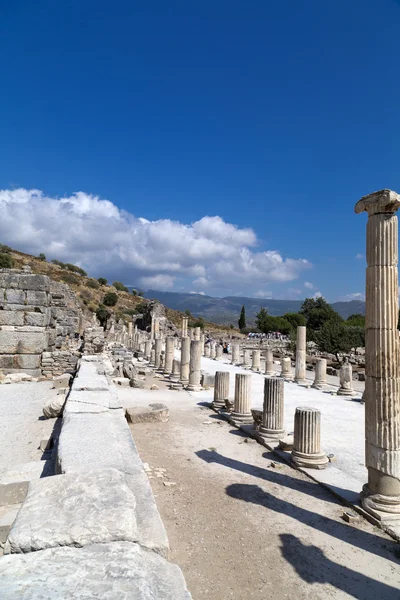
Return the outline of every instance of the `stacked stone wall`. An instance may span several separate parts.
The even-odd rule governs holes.
[[[75,374],[77,368],[77,364],[82,352],[78,350],[58,350],[51,352],[44,352],[42,355],[42,359],[41,363],[42,367],[42,375],[48,377],[53,377],[61,375],[65,373]]]

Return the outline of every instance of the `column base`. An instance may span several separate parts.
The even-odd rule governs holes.
[[[287,381],[294,381],[294,376],[289,374],[283,374],[279,375],[279,377],[285,379]]]
[[[318,469],[322,469],[326,468],[329,463],[329,459],[324,452],[313,454],[302,453],[295,450],[293,450],[291,456],[291,460],[294,465],[298,467],[311,468]]]
[[[307,385],[310,383],[305,379],[298,379],[294,378],[295,383],[299,384],[300,385]]]
[[[268,377],[270,377],[274,376],[275,372],[273,371],[267,371],[269,372],[265,372],[264,375]]]
[[[217,410],[225,409],[225,400],[215,400],[214,402],[213,400],[211,404],[212,408],[213,408]]]
[[[328,384],[325,382],[314,382],[311,387],[315,389],[323,390],[327,388]]]
[[[179,382],[185,387],[187,387],[189,383],[189,380],[187,379],[180,379]]]
[[[277,430],[273,429],[269,429],[262,426],[260,426],[258,433],[260,437],[261,437],[266,440],[277,441],[285,435],[285,430],[283,429]]]
[[[351,390],[339,388],[337,395],[346,396],[353,396],[355,392],[353,391],[355,390]]]
[[[193,384],[189,384],[188,386],[187,384],[186,390],[189,391],[194,392],[198,392],[202,391],[202,387],[201,385]]]
[[[380,521],[387,521],[400,520],[400,496],[388,496],[380,494],[374,494],[369,488],[367,484],[365,484],[360,496],[362,507],[373,516]]]
[[[251,413],[247,414],[232,412],[229,421],[231,422],[235,425],[239,427],[242,425],[252,425],[253,423],[253,417]]]

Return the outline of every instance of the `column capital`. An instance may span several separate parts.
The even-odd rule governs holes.
[[[400,195],[394,191],[387,189],[377,191],[363,197],[356,203],[355,208],[356,214],[366,211],[370,217],[375,214],[387,213],[388,214],[396,212],[400,206]]]

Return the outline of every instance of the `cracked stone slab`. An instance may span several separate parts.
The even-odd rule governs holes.
[[[136,542],[138,538],[138,530],[135,513],[136,505],[135,495],[127,483],[124,474],[113,469],[66,475],[59,475],[29,483],[28,493],[9,534],[4,550],[4,554],[31,552],[59,546],[71,546],[80,547],[97,543],[106,543],[114,541],[127,541]]]
[[[0,587],[2,600],[87,600],[92,599],[123,600],[190,600],[191,596],[187,589],[183,575],[179,567],[170,563],[157,554],[143,550],[136,544],[128,542],[117,542],[106,544],[97,544],[80,548],[62,547],[21,555],[7,555],[0,560]]]
[[[167,406],[163,404],[159,403],[153,403],[146,406],[141,406],[131,407],[127,408],[125,413],[127,421],[133,424],[141,423],[162,422],[169,422],[169,410]]]
[[[118,398],[117,391],[111,388],[106,391],[97,391],[79,390],[73,389],[68,396],[68,404],[71,400],[72,402],[90,404],[104,407],[108,409],[114,409],[121,408],[121,404]]]
[[[73,390],[78,391],[78,390],[101,391],[108,391],[109,385],[106,375],[101,375],[97,373],[91,374],[85,374],[81,368],[79,371],[78,375],[75,379],[73,385]]]

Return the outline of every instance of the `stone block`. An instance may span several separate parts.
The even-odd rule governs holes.
[[[125,413],[127,421],[133,424],[139,423],[162,422],[169,422],[169,410],[167,406],[163,404],[159,403],[153,403],[146,407],[142,407],[134,406],[136,407],[127,408]]]
[[[49,320],[48,315],[44,313],[34,312],[26,312],[24,316],[24,321],[26,325],[36,326],[40,326],[43,327],[47,325],[48,325]],[[15,313],[18,314],[20,313]]]
[[[60,389],[68,387],[70,382],[72,378],[71,374],[67,373],[53,379],[53,387],[56,389]]]
[[[28,331],[8,331],[0,330],[0,354],[36,354],[40,353],[47,348],[48,339],[45,331]]]
[[[183,575],[179,567],[170,563],[157,554],[143,550],[138,544],[127,542],[115,542],[106,544],[96,544],[82,548],[60,547],[22,555],[7,555],[0,560],[0,581],[2,600],[70,600],[83,600],[94,599],[121,600],[125,599],[136,600],[190,600],[191,596],[187,589]]]
[[[28,481],[19,482],[15,482],[6,484],[0,484],[0,506],[5,506],[22,503],[24,500],[28,490]]]
[[[26,294],[27,303],[32,305],[39,306],[48,306],[49,302],[48,295],[46,292],[42,291],[28,290]]]
[[[13,468],[2,474],[0,481],[0,485],[7,485],[13,483],[28,482],[33,480],[50,476],[54,474],[54,463],[50,460],[41,460],[17,465]]]
[[[54,476],[29,483],[28,493],[9,534],[4,550],[5,554],[31,552],[59,546],[71,546],[80,547],[97,543],[106,543],[114,541],[130,541],[134,542],[138,540],[138,529],[135,515],[136,503],[134,494],[127,483],[124,474],[114,469],[108,469]]]
[[[22,326],[24,323],[24,313],[20,311],[0,310],[0,326],[6,325],[17,326]]]
[[[9,304],[19,304],[17,305],[25,304],[26,299],[26,295],[24,291],[23,290],[15,289],[6,289],[5,297],[5,301]]]
[[[215,384],[215,375],[214,375],[207,373],[203,373],[201,376],[201,386],[204,387],[213,387]]]
[[[121,408],[121,404],[118,398],[117,392],[111,389],[104,391],[94,391],[78,390],[72,389],[68,397],[68,403],[73,402],[79,404],[88,404],[92,406],[99,406],[107,409],[117,409]]]
[[[29,274],[31,275],[17,275],[17,287],[22,290],[45,291],[49,291],[50,280],[47,276],[43,275]]]
[[[43,407],[43,414],[46,419],[55,418],[62,416],[64,406],[65,402],[65,396],[58,395],[53,398],[48,399]]]
[[[17,504],[11,506],[0,508],[0,543],[4,544],[6,541],[12,526],[16,518],[21,505],[22,504]]]

